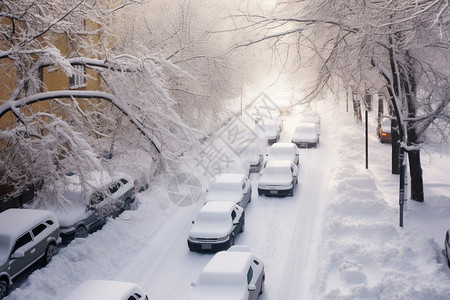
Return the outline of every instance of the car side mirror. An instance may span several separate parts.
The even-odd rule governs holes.
[[[247,290],[251,292],[256,291],[256,285],[254,284],[249,284],[248,288],[249,289]]]
[[[191,281],[191,286],[195,287],[197,284],[197,282],[193,281],[192,283]]]
[[[13,253],[11,257],[14,259],[21,258],[25,256],[25,255],[24,251],[17,251]]]
[[[195,220],[192,220],[192,224],[196,223],[195,222]]]

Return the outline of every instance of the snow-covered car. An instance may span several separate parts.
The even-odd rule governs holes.
[[[52,259],[57,250],[58,245],[61,243],[59,224],[57,219],[51,212],[43,210],[23,209],[8,209],[0,214],[0,299],[6,296],[14,278],[36,262],[40,260],[45,264],[49,263]]]
[[[145,292],[135,283],[117,281],[101,280],[90,280],[81,284],[64,299],[67,300],[147,300],[149,299]]]
[[[280,134],[282,130],[283,126],[282,125],[282,121],[277,119],[278,120],[269,120],[259,121],[256,126],[254,130],[259,134],[265,137],[269,145],[273,145],[272,144],[277,142],[280,138]]]
[[[391,119],[388,117],[381,117],[378,122],[376,131],[377,133],[378,138],[381,143],[391,143]]]
[[[234,245],[235,237],[244,230],[245,222],[245,213],[243,208],[233,202],[227,201],[213,201],[205,204],[200,210],[195,221],[193,221],[193,225],[189,233],[187,241],[190,251],[204,251],[213,252],[228,249],[229,247]]]
[[[264,150],[266,143],[261,140],[257,139],[256,138],[253,142],[248,145],[242,153],[241,156],[244,161],[248,164],[249,168],[249,173],[258,172],[260,171],[263,165],[264,159]]]
[[[51,209],[59,221],[61,232],[61,237],[65,240],[87,237],[88,233],[100,228],[104,224],[109,216],[115,217],[125,210],[129,210],[135,199],[134,183],[131,177],[124,173],[114,172],[98,172],[86,173],[87,185],[83,186],[80,182],[78,175],[70,174],[66,175],[67,184],[64,196],[70,202],[70,206],[62,210],[58,209]]]
[[[217,252],[202,271],[197,281],[191,283],[194,287],[194,291],[189,299],[194,300],[231,300],[257,299],[259,295],[263,293],[264,288],[265,276],[264,263],[252,253],[248,247],[244,246],[234,246],[226,251]]]
[[[298,182],[298,166],[290,161],[277,161],[273,160],[268,162],[264,169],[262,173],[260,179],[258,183],[258,195],[275,196],[293,196],[295,186]]]
[[[299,148],[306,148],[317,147],[319,143],[319,134],[316,125],[313,123],[300,123],[296,127],[292,136],[291,141],[293,143]]]
[[[297,165],[298,165],[299,159],[299,151],[297,146],[293,143],[274,143],[270,148],[265,158],[265,164],[266,164],[270,161],[272,161],[287,160],[292,162]]]
[[[304,112],[301,116],[300,114],[299,121],[302,123],[312,123],[316,124],[316,125],[319,131],[320,130],[321,124],[321,119],[320,115],[316,112],[310,111],[306,112]]]
[[[252,189],[251,182],[244,174],[236,173],[223,173],[225,174],[220,174],[215,177],[208,190],[208,193],[205,200],[206,202],[217,201],[230,201],[235,203],[244,208],[246,207],[251,200],[252,193]]]

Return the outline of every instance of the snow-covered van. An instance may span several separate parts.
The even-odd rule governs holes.
[[[49,263],[56,252],[58,246],[61,242],[59,224],[57,219],[51,212],[42,210],[22,209],[8,209],[0,214],[0,299],[6,296],[14,278],[40,259],[45,264]]]

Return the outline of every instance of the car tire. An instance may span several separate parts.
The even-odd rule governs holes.
[[[260,296],[264,291],[265,277],[263,277],[261,283],[259,294]]]
[[[124,201],[124,207],[123,205],[124,210],[131,210],[131,200],[132,199],[128,198]]]
[[[235,237],[233,233],[230,237],[230,244],[229,242],[230,246],[231,248],[233,246],[235,241]]]
[[[55,244],[52,243],[48,245],[44,255],[43,258],[43,262],[44,266],[48,264],[52,261],[53,256],[56,254],[57,250],[57,248]]]
[[[8,282],[4,280],[0,280],[0,299],[2,299],[7,296],[8,292]]]
[[[88,232],[86,227],[82,225],[81,225],[77,227],[75,233],[74,237],[77,238],[86,238],[88,236]]]

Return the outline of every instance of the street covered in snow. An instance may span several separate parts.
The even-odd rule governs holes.
[[[375,134],[376,114],[371,111],[369,121],[369,169],[365,170],[364,151],[364,126],[353,119],[352,114],[331,100],[315,108],[322,118],[320,141],[318,149],[300,149],[299,183],[292,197],[282,198],[259,196],[257,192],[258,172],[250,175],[253,187],[252,200],[246,208],[246,230],[236,237],[236,245],[247,245],[265,263],[266,275],[265,291],[258,299],[450,299],[450,273],[441,252],[450,214],[449,183],[447,173],[450,163],[448,156],[427,151],[423,162],[426,199],[424,203],[408,201],[403,229],[398,226],[398,176],[390,173],[390,144],[380,144]],[[77,239],[61,249],[48,266],[35,271],[12,290],[5,300],[41,300],[62,299],[79,284],[89,279],[106,279],[138,283],[151,299],[187,299],[194,289],[191,285],[214,254],[190,253],[186,240],[196,214],[203,204],[210,178],[207,170],[194,169],[181,158],[179,164],[180,173],[194,171],[202,190],[197,190],[187,187],[184,192],[193,194],[192,203],[175,203],[169,192],[173,190],[171,175],[162,175],[152,182],[149,189],[137,195],[137,203],[133,210],[122,213],[119,218],[109,220],[103,228],[84,239]],[[285,119],[280,141],[289,142],[299,116],[298,107]],[[194,149],[191,156],[202,151]]]

